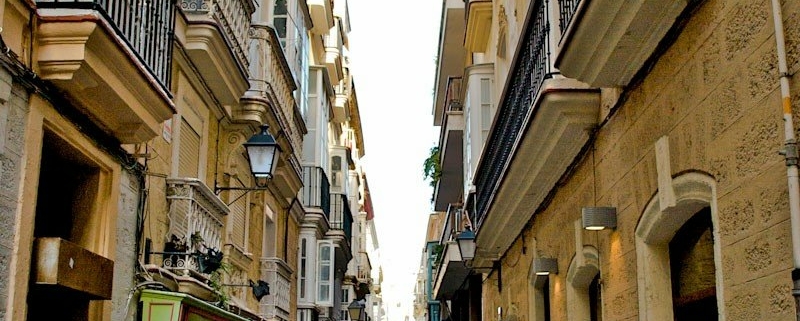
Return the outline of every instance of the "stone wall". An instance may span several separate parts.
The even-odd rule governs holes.
[[[783,146],[783,129],[775,44],[769,0],[706,0],[694,13],[676,39],[642,80],[626,89],[623,101],[609,121],[599,130],[593,154],[584,155],[574,172],[563,183],[546,209],[536,214],[529,225],[515,241],[502,259],[502,292],[498,288],[498,273],[494,272],[483,284],[484,321],[498,320],[497,307],[502,307],[502,320],[529,320],[528,274],[533,254],[558,258],[560,274],[551,276],[551,311],[553,320],[567,320],[566,272],[576,250],[574,222],[579,219],[582,206],[615,206],[618,211],[618,226],[614,231],[581,232],[583,243],[599,249],[605,320],[638,320],[637,268],[634,232],[644,209],[658,191],[655,143],[661,137],[668,136],[672,177],[689,172],[704,172],[715,179],[719,240],[721,245],[723,300],[726,320],[794,320],[790,272],[792,267],[786,173],[782,157],[777,153]],[[787,33],[790,73],[796,73],[800,65],[800,2],[785,2],[783,9]],[[792,88],[796,116],[800,98],[800,85]]]
[[[139,179],[132,173],[122,170],[120,194],[118,207],[116,237],[116,247],[114,263],[114,271],[112,301],[112,320],[133,320],[136,311],[137,301],[132,299],[128,302],[128,297],[133,294],[134,280],[138,259],[136,245],[136,238],[137,218],[139,214],[139,199],[141,191]]]
[[[28,110],[28,93],[21,87],[13,83],[11,75],[4,69],[0,68],[0,321],[5,319],[9,288],[10,271],[14,245],[17,213],[21,205],[19,199],[24,157],[24,133]]]

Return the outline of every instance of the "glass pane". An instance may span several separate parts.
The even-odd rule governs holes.
[[[320,280],[323,281],[329,281],[330,279],[330,270],[329,265],[321,265],[320,268]]]
[[[320,248],[319,260],[322,261],[329,261],[330,259],[330,246],[326,245],[325,245]]]
[[[320,285],[320,289],[319,298],[320,301],[328,301],[330,300],[330,296],[329,292],[330,290],[330,286],[328,285]]]
[[[275,2],[274,11],[273,15],[286,15],[288,11],[287,8],[287,4],[286,0],[276,0]]]
[[[274,19],[274,23],[276,31],[279,37],[279,38],[284,39],[286,36],[286,32],[287,28],[286,26],[287,22],[287,18],[285,17],[277,17]]]

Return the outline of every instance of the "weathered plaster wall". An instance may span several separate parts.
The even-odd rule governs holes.
[[[20,199],[20,188],[24,157],[23,152],[25,143],[24,136],[28,107],[28,94],[22,87],[13,84],[11,75],[4,69],[0,68],[0,320],[4,320],[6,316],[6,307],[8,300],[10,274],[15,238],[16,223],[19,210],[21,206]]]

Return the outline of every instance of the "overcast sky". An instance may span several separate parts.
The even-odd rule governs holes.
[[[365,156],[364,161],[375,212],[375,223],[379,239],[384,278],[382,287],[390,321],[404,321],[405,315],[412,319],[413,291],[423,246],[427,219],[431,211],[431,187],[423,181],[422,165],[431,147],[437,143],[439,128],[432,125],[433,88],[442,1],[425,0],[388,1],[384,0],[349,0],[352,30],[350,36],[351,65],[357,93],[365,143]]]

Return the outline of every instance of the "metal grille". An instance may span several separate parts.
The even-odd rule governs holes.
[[[35,2],[39,8],[89,9],[98,11],[110,24],[118,36],[124,40],[132,50],[140,61],[168,94],[169,93],[172,56],[172,42],[176,9],[173,0],[43,0]]]
[[[311,166],[303,166],[303,179],[302,202],[305,207],[314,207],[322,209],[324,216],[330,218],[330,211],[331,207],[330,200],[330,185],[326,174],[321,167]]]
[[[563,36],[567,29],[575,14],[577,8],[581,1],[582,0],[558,0],[559,6],[559,20],[561,35]]]
[[[548,45],[549,21],[546,5],[543,1],[537,1],[535,18],[528,22],[521,47],[512,70],[511,81],[499,107],[495,121],[495,125],[485,145],[484,157],[477,170],[476,184],[477,190],[476,209],[471,218],[473,223],[479,229],[488,210],[492,196],[499,186],[500,180],[511,158],[514,146],[524,128],[526,117],[531,110],[533,101],[545,79],[551,78],[550,57],[550,49]]]
[[[349,202],[347,198],[347,195],[338,193],[331,193],[331,211],[329,221],[331,229],[343,230],[346,236],[346,238],[350,243],[352,235],[352,229],[353,217],[351,213]]]

